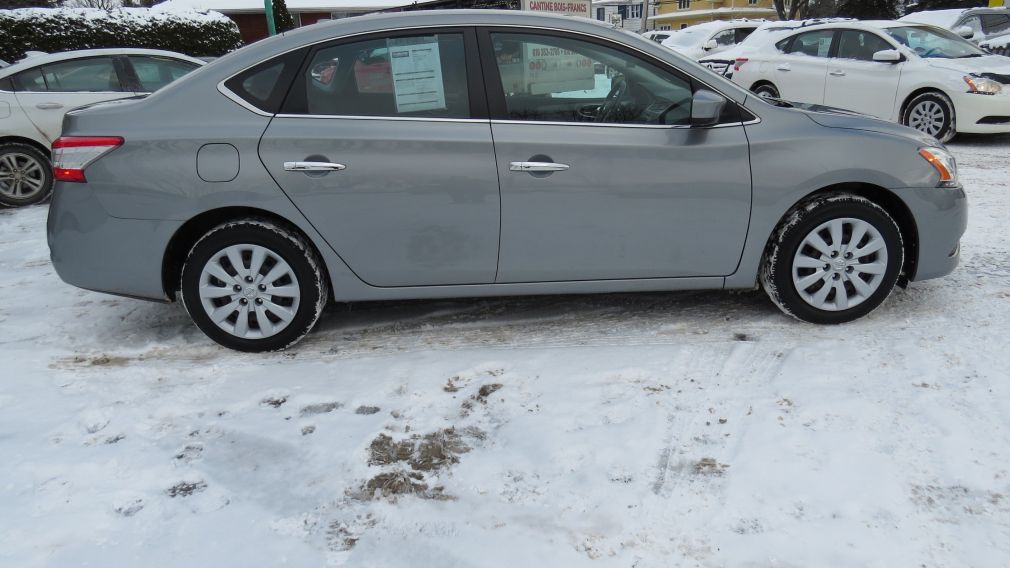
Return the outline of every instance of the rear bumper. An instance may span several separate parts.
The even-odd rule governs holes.
[[[918,236],[918,243],[915,273],[909,275],[911,281],[919,281],[944,276],[952,272],[958,264],[960,255],[960,240],[967,227],[967,199],[962,187],[952,189],[938,188],[910,188],[894,190],[910,209],[916,224]]]
[[[101,292],[159,301],[169,301],[162,282],[162,265],[164,253],[171,238],[182,223],[178,221],[123,219],[110,216],[87,184],[56,182],[47,225],[47,235],[53,266],[62,280],[77,287]]]

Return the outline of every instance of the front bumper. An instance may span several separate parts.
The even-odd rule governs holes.
[[[911,211],[916,225],[918,240],[915,269],[914,273],[908,275],[911,281],[920,281],[945,276],[953,271],[958,264],[960,255],[960,239],[967,227],[967,198],[962,187],[955,188],[908,188],[894,190]]]
[[[53,266],[62,280],[77,287],[102,292],[159,301],[169,301],[162,280],[163,257],[169,242],[182,223],[178,221],[125,219],[110,216],[87,184],[56,182],[47,225],[47,235]]]
[[[985,95],[966,93],[957,93],[953,99],[955,110],[956,131],[962,133],[1010,133],[1010,93],[1003,93],[995,95]],[[1010,85],[1005,85],[1004,89],[1010,89]]]

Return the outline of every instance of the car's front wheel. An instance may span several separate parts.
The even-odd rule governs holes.
[[[44,201],[50,195],[53,186],[52,165],[44,154],[32,146],[20,143],[0,144],[0,205],[11,207],[26,206]]]
[[[880,206],[862,197],[844,193],[827,193],[813,198],[799,205],[789,213],[772,236],[761,270],[761,282],[769,297],[786,313],[806,322],[829,324],[844,323],[864,316],[880,305],[892,290],[898,278],[904,262],[904,250],[900,229],[890,215]]]
[[[268,220],[244,219],[225,223],[211,230],[193,246],[183,266],[181,284],[181,296],[186,309],[199,328],[212,339],[223,346],[241,351],[258,352],[284,349],[302,339],[319,319],[328,298],[328,281],[323,271],[323,265],[311,245],[298,233]]]
[[[955,111],[952,101],[943,93],[932,91],[920,94],[908,102],[902,115],[902,124],[916,129],[936,138],[943,143],[952,139],[956,133]]]

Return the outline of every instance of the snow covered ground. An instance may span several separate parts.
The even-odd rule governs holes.
[[[970,228],[963,242],[962,265],[953,275],[900,290],[869,318],[834,328],[802,324],[782,316],[761,293],[681,293],[386,303],[335,308],[309,339],[289,352],[264,356],[233,353],[214,346],[192,326],[182,308],[83,292],[59,282],[49,263],[44,231],[46,207],[0,211],[0,567],[321,566],[431,567],[540,566],[1004,567],[1010,565],[1010,218],[1009,137],[977,137],[953,143],[971,200]]]

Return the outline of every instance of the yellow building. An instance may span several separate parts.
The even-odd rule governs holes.
[[[652,27],[657,30],[680,29],[700,23],[718,20],[728,20],[744,18],[777,20],[777,16],[772,0],[655,0],[656,12],[651,18]]]

